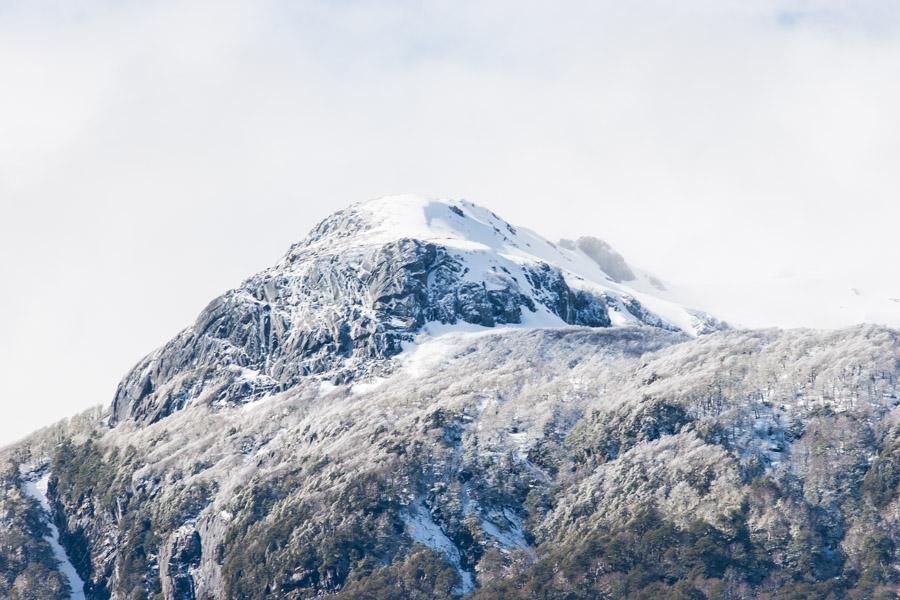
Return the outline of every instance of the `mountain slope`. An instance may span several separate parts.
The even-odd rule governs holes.
[[[900,334],[894,329],[866,325],[839,331],[717,331],[697,337],[675,326],[673,315],[692,316],[690,311],[668,304],[668,319],[649,309],[654,299],[631,293],[607,247],[580,241],[571,248],[556,247],[467,203],[441,203],[406,197],[356,205],[327,219],[275,266],[214,301],[197,322],[126,375],[111,407],[60,424],[0,452],[0,597],[65,597],[37,504],[24,493],[28,481],[49,474],[47,496],[61,543],[89,598],[477,598],[482,600],[532,598],[892,598],[900,591]]]

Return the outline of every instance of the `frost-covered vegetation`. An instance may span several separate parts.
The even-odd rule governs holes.
[[[475,598],[744,598],[895,597],[899,580],[897,542],[900,537],[900,423],[897,331],[863,326],[839,332],[724,332],[696,339],[646,328],[525,330],[450,334],[401,354],[393,375],[362,385],[326,385],[311,379],[291,390],[240,405],[193,404],[147,427],[124,423],[109,429],[98,414],[7,451],[8,464],[49,462],[68,547],[87,549],[90,564],[76,565],[96,598],[302,598],[331,593],[342,598],[442,598],[468,594]],[[12,465],[3,492],[17,507],[6,512],[6,532],[30,513],[16,489]],[[25,567],[52,569],[51,562],[25,561],[19,566],[2,563],[4,576],[28,577]],[[41,553],[40,536],[21,536]]]

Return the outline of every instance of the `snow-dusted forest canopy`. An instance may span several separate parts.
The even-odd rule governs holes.
[[[447,334],[400,357],[394,374],[363,383],[334,385],[311,380],[285,392],[246,402],[222,404],[211,395],[149,426],[126,423],[109,430],[97,412],[47,430],[6,455],[5,514],[23,523],[26,502],[15,486],[19,465],[47,465],[56,478],[53,493],[75,547],[90,557],[81,568],[95,593],[126,597],[306,597],[323,593],[352,597],[434,597],[470,594],[477,598],[672,596],[748,597],[764,594],[871,597],[895,589],[898,485],[898,338],[894,330],[861,327],[837,332],[792,331],[722,332],[694,340],[648,328],[524,330]],[[7,591],[27,584],[28,572],[6,563]],[[17,543],[8,527],[3,542]]]

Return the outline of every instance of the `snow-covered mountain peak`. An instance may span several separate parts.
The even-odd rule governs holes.
[[[624,300],[610,315],[611,325],[647,323],[646,315],[635,315],[627,306],[643,305],[656,317],[651,324],[681,330],[693,336],[720,328],[723,324],[700,313],[658,296],[664,288],[656,278],[639,270],[636,275],[622,257],[603,240],[584,236],[573,242],[564,240],[557,244],[526,228],[512,224],[493,211],[466,200],[441,199],[414,195],[395,195],[355,203],[323,220],[307,238],[294,246],[283,261],[283,265],[302,264],[312,256],[353,254],[404,240],[413,240],[442,247],[465,263],[466,279],[499,288],[508,286],[511,278],[515,282],[519,271],[550,267],[562,274],[568,286],[590,294]],[[566,321],[552,314],[533,321],[547,325],[565,325]]]
[[[392,196],[355,204],[326,218],[276,264],[211,302],[193,325],[133,369],[121,383],[114,405],[114,420],[131,417],[154,420],[182,407],[189,399],[215,392],[215,401],[253,397],[289,388],[310,376],[341,382],[391,372],[406,344],[438,331],[446,333],[456,328],[645,326],[694,336],[724,328],[724,324],[708,316],[634,289],[621,280],[629,269],[621,257],[601,241],[583,239],[573,245],[557,245],[524,228],[514,226],[490,210],[467,201],[442,200],[411,196]]]
[[[467,201],[432,198],[415,195],[387,196],[356,203],[330,216],[317,226],[306,240],[297,245],[312,249],[327,246],[333,251],[356,246],[381,245],[403,239],[414,239],[460,250],[489,250],[514,254],[526,254],[534,242],[553,248],[552,244],[530,232],[519,230],[490,210]]]

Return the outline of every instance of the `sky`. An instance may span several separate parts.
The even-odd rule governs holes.
[[[591,234],[607,240],[631,262],[669,281],[696,305],[741,325],[835,327],[868,320],[900,326],[900,243],[900,110],[900,10],[894,2],[691,0],[685,2],[379,1],[200,1],[0,0],[0,408],[0,445],[112,397],[119,379],[137,360],[191,323],[209,300],[274,262],[320,219],[352,202],[399,192],[468,199],[551,239]]]

